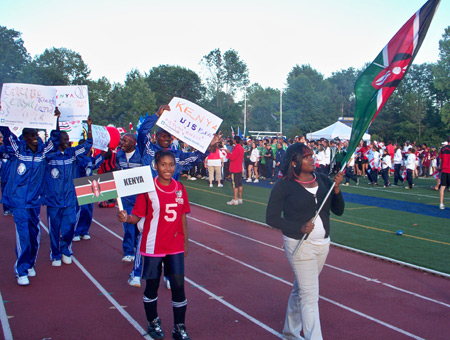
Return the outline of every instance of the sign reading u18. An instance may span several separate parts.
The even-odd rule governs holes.
[[[156,124],[179,139],[198,150],[204,153],[207,149],[223,120],[197,105],[185,99],[174,97],[169,104],[171,111],[164,111]]]

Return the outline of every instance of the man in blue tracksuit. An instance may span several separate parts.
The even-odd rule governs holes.
[[[77,207],[75,189],[73,180],[76,176],[76,161],[82,156],[86,155],[92,147],[92,133],[91,128],[92,120],[88,117],[88,137],[85,143],[74,147],[70,147],[69,137],[67,133],[61,131],[61,138],[59,147],[56,152],[47,155],[47,168],[45,176],[47,214],[51,247],[50,257],[52,262],[52,266],[61,266],[61,261],[67,264],[72,264],[72,241],[74,234],[74,229],[77,218]]]
[[[40,244],[40,208],[44,201],[44,176],[46,168],[46,156],[60,145],[60,131],[52,131],[50,141],[44,144],[38,136],[36,128],[25,128],[22,132],[22,139],[20,140],[6,127],[0,127],[4,140],[5,148],[10,158],[11,166],[8,180],[2,198],[2,203],[8,205],[13,213],[16,231],[16,250],[17,260],[14,266],[15,275],[19,285],[29,285],[28,276],[35,276],[36,272],[34,268]],[[55,109],[55,114],[59,118],[59,110]]]
[[[1,185],[1,189],[2,193],[4,192],[7,182],[9,176],[10,170],[11,165],[10,158],[6,150],[6,146],[4,144],[0,146],[1,170],[0,168]],[[11,215],[11,211],[9,206],[7,204],[3,203],[3,211],[5,216]]]
[[[79,214],[79,217],[75,227],[73,241],[80,241],[81,239],[88,240],[91,238],[89,234],[89,229],[91,225],[92,221],[93,213],[93,203],[77,206],[77,214]],[[89,151],[87,156],[80,155],[77,159],[77,171],[76,178],[87,177],[91,176],[93,174],[93,170],[98,169],[103,161],[103,155],[99,154],[95,157],[91,157]],[[86,141],[83,138],[78,144],[82,144]]]

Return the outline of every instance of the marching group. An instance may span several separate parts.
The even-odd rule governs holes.
[[[342,181],[347,186],[352,179],[358,186],[360,178],[367,177],[370,185],[378,185],[378,176],[382,177],[385,187],[391,186],[390,178],[393,171],[394,185],[409,184],[404,188],[413,189],[413,179],[419,176],[438,176],[435,188],[440,191],[440,208],[445,209],[443,202],[444,189],[450,185],[450,136],[441,150],[407,142],[404,146],[376,141],[372,143],[362,142],[347,162],[343,164],[349,143],[344,140],[329,140],[307,141],[303,135],[288,140],[280,136],[260,139],[235,137],[223,140],[221,135],[215,135],[206,153],[191,150],[160,127],[153,136],[151,132],[163,111],[170,111],[170,106],[162,105],[156,114],[147,117],[141,125],[137,134],[127,133],[122,135],[117,149],[92,155],[91,119],[88,119],[87,138],[80,141],[77,146],[71,147],[68,134],[56,128],[46,143],[41,140],[36,129],[24,129],[19,139],[6,127],[1,127],[3,141],[0,150],[2,160],[1,177],[2,199],[4,214],[13,216],[16,229],[16,248],[17,260],[13,266],[18,285],[25,286],[30,284],[29,277],[36,276],[35,266],[40,243],[40,208],[46,204],[51,247],[50,252],[51,265],[55,267],[72,264],[73,242],[90,239],[89,228],[92,220],[93,204],[78,206],[73,182],[74,178],[90,176],[97,167],[101,173],[150,165],[156,191],[122,198],[123,209],[116,214],[124,229],[122,262],[134,263],[128,282],[132,286],[141,287],[141,279],[146,281],[143,299],[144,308],[148,322],[148,334],[157,340],[164,336],[157,310],[159,281],[162,274],[171,290],[174,324],[172,333],[173,339],[189,339],[184,323],[187,305],[184,287],[184,258],[187,254],[187,224],[186,215],[190,210],[188,198],[180,177],[208,179],[211,188],[215,179],[221,188],[225,179],[231,179],[234,197],[227,205],[243,205],[243,181],[255,183],[265,179],[273,186],[267,209],[267,223],[282,231],[286,254],[295,276],[294,285],[288,305],[283,333],[285,339],[298,339],[302,330],[307,339],[321,339],[318,305],[318,277],[328,254],[330,239],[329,211],[341,216],[345,206],[340,188]],[[115,201],[98,203],[100,207],[115,207]],[[56,108],[55,115],[59,118],[59,112]]]

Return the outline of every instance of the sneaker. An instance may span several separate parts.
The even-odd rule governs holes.
[[[184,324],[178,324],[174,326],[172,335],[173,339],[178,340],[190,340],[190,338],[187,333],[186,330],[186,328]]]
[[[227,202],[227,205],[238,205],[239,204],[238,200],[236,200],[232,199],[231,201]]]
[[[90,240],[91,239],[90,235],[86,234],[88,235],[81,235],[81,239],[86,240]]]
[[[140,278],[141,277],[133,276],[129,278],[128,283],[131,287],[132,286],[140,288],[141,287],[141,283]]]
[[[122,262],[130,263],[134,261],[134,256],[128,255],[126,257],[125,255],[122,259]]]
[[[54,259],[53,261],[52,259],[52,266],[56,267],[60,267],[62,263],[61,260]]]
[[[63,263],[68,265],[72,264],[72,256],[67,256],[63,254],[62,255],[62,261]]]
[[[238,204],[243,204],[243,200],[242,199],[238,199]]]
[[[21,276],[17,278],[17,281],[18,285],[23,286],[29,285],[30,282],[29,281],[28,276]]]
[[[74,242],[79,242],[81,240],[80,236],[74,236],[72,240]]]
[[[253,179],[249,178],[245,181],[251,183],[253,181],[251,180]]]
[[[29,270],[28,268],[28,277],[34,277],[36,276],[36,272],[34,268],[30,268]]]
[[[213,184],[210,184],[209,187],[212,188],[213,186]]]
[[[349,183],[344,183],[345,186],[349,186]]]
[[[223,184],[218,184],[218,187],[223,187]]]
[[[9,211],[5,211],[4,214],[4,216],[8,216],[13,214]]]
[[[359,177],[356,182],[357,187],[359,184]]]
[[[253,183],[259,183],[259,180],[257,179],[255,179]]]
[[[171,289],[171,287],[170,280],[166,277],[164,275],[164,280],[166,288],[169,290]]]
[[[164,336],[161,326],[161,321],[159,317],[156,317],[153,321],[149,322],[148,325],[147,332],[148,330],[148,335],[154,339],[162,339]]]
[[[409,190],[411,188],[409,187],[405,187],[405,189]]]
[[[107,206],[107,208],[114,208],[115,207],[115,203],[113,201],[112,203],[108,203]]]
[[[439,207],[439,209],[444,210],[445,209],[445,205],[444,204],[440,204]]]

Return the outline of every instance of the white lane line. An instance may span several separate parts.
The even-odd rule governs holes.
[[[211,297],[212,297],[221,303],[225,305],[231,309],[249,320],[264,329],[282,339],[282,335],[260,321],[251,316],[238,308],[229,303],[208,290],[202,287],[198,284],[186,277],[185,276],[185,280]],[[94,219],[92,220],[102,228],[109,232],[118,238],[118,239],[123,240],[123,238],[110,230],[105,226],[100,223]],[[195,241],[189,240],[191,241],[195,243]]]
[[[321,299],[360,316],[383,326],[392,330],[393,330],[417,340],[425,340],[420,337],[380,320],[358,311],[352,308],[332,300],[324,297],[320,295]],[[244,262],[227,255],[219,251],[195,241],[189,240],[197,245],[217,254],[229,259],[266,276],[286,284],[290,286],[294,285],[290,282],[254,267]]]
[[[384,286],[413,296],[418,298],[450,308],[450,304],[421,295],[392,285],[387,283],[382,282],[376,279],[371,278],[337,267],[329,264],[325,264],[325,266],[362,279],[366,281],[375,283],[380,284]],[[217,229],[243,238],[278,250],[284,251],[284,248],[274,246],[249,237],[226,229],[190,216],[188,214],[188,218],[189,218],[198,222],[212,227]]]
[[[126,312],[122,306],[114,299],[111,296],[107,290],[92,276],[76,258],[72,256],[74,262],[80,269],[97,288],[112,304],[122,315],[145,339],[152,340],[152,339],[147,333],[145,329],[140,326],[138,322],[132,318],[130,314]],[[40,220],[40,224],[44,230],[48,233],[49,231],[47,227]]]
[[[4,306],[3,299],[1,293],[0,294],[0,302],[1,300],[0,307],[0,318],[2,326],[4,336],[5,340],[13,340],[12,332],[9,324],[8,317],[6,313],[6,310]]]

